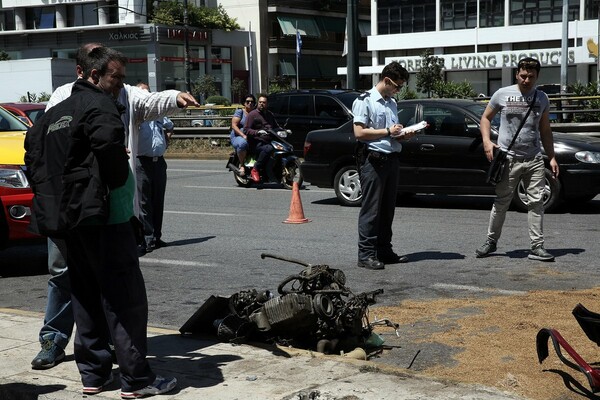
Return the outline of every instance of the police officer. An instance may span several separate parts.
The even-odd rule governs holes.
[[[399,168],[398,156],[402,148],[400,141],[412,137],[414,133],[401,133],[403,126],[398,123],[397,106],[393,97],[409,79],[408,71],[397,62],[393,62],[384,67],[379,82],[371,89],[356,99],[353,104],[352,111],[354,115],[353,130],[358,143],[359,168],[362,194],[362,203],[358,223],[358,267],[376,270],[384,269],[384,265],[407,262],[409,258],[397,254],[393,251],[391,241],[397,191]]]

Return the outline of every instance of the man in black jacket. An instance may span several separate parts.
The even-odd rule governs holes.
[[[123,107],[114,101],[124,84],[126,59],[121,53],[105,47],[98,47],[89,53],[90,65],[83,68],[85,75],[74,84],[70,97],[51,109],[28,131],[25,143],[26,152],[25,159],[34,193],[33,220],[41,232],[48,231],[64,235],[67,247],[67,259],[72,289],[72,303],[77,329],[75,340],[75,359],[82,378],[84,394],[97,394],[112,381],[112,359],[108,341],[112,336],[121,376],[121,397],[127,399],[162,393],[173,390],[177,380],[155,376],[146,360],[148,307],[144,281],[139,267],[136,238],[130,221],[134,215],[133,204],[135,185],[124,143],[124,126],[120,117]],[[58,209],[59,219],[48,218],[47,211]]]
[[[258,103],[257,108],[248,114],[245,126],[244,131],[249,139],[249,144],[257,154],[257,158],[251,173],[251,178],[256,182],[261,182],[260,174],[270,154],[275,150],[271,144],[271,138],[266,131],[271,130],[279,130],[283,129],[278,124],[272,112],[268,110],[268,97],[264,94],[258,95]]]

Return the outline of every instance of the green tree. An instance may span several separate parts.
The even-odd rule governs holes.
[[[247,90],[245,81],[240,79],[236,77],[236,78],[233,79],[231,86],[231,90],[233,94],[233,100],[235,101],[236,97],[239,103],[243,102],[241,97],[245,95]]]
[[[473,89],[471,83],[466,81],[457,83],[455,82],[449,82],[439,81],[434,84],[432,90],[435,93],[436,97],[443,98],[472,98],[477,96],[476,92]]]
[[[270,82],[268,90],[268,93],[271,94],[288,91],[292,90],[292,87],[290,78],[286,76],[275,76]]]
[[[431,97],[435,83],[443,81],[443,77],[442,73],[444,66],[444,61],[441,57],[434,56],[431,49],[426,49],[421,55],[421,67],[417,75],[417,79],[416,88],[422,93],[426,93],[427,97]]]
[[[28,92],[27,95],[24,95],[20,97],[19,101],[22,102],[29,102],[36,103],[48,101],[50,98],[51,94],[50,94],[46,92],[42,92],[38,94]]]
[[[598,91],[597,81],[587,83],[589,84],[584,85],[579,82],[569,86],[568,91],[578,97],[584,97],[589,96],[589,99],[571,100],[570,103],[576,102],[582,109],[600,109],[600,100],[598,97]],[[573,122],[596,122],[600,121],[600,113],[594,112],[585,112],[583,113],[573,113]]]
[[[0,50],[0,61],[4,61],[12,59],[11,58],[4,50]]]
[[[402,88],[395,96],[396,101],[403,100],[415,99],[419,97],[418,96],[416,92],[408,87],[408,85],[404,85]]]
[[[212,29],[220,29],[230,31],[240,29],[236,19],[229,17],[222,5],[219,4],[218,7],[198,7],[193,4],[188,4],[188,25],[194,27]],[[153,9],[153,14],[150,19],[150,22],[165,25],[182,25],[184,20],[183,16],[184,12],[184,7],[182,3],[175,1],[161,1],[156,8]]]
[[[192,85],[192,91],[194,95],[198,98],[205,99],[210,96],[217,95],[218,93],[215,78],[211,75],[205,74],[198,78]]]

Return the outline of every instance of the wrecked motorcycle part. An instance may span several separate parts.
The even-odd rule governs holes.
[[[584,373],[588,381],[593,392],[596,393],[600,391],[600,372],[589,365],[570,345],[560,334],[557,330],[553,329],[543,328],[538,333],[536,339],[536,346],[538,358],[540,365],[548,355],[548,338],[551,338],[555,350],[560,360],[566,365],[574,369],[577,369]],[[564,348],[569,355],[575,362],[575,364],[562,355],[560,347]]]
[[[216,335],[219,339],[228,341],[257,340],[289,344],[299,347],[316,349],[321,352],[334,353],[341,351],[351,351],[357,347],[373,347],[382,345],[383,339],[373,340],[374,331],[368,316],[368,306],[375,303],[375,296],[384,292],[380,289],[355,295],[346,286],[346,277],[342,270],[323,265],[314,265],[297,260],[269,254],[261,254],[261,258],[271,258],[304,266],[301,271],[286,278],[278,285],[279,296],[274,297],[269,291],[245,290],[234,294],[229,297],[211,297],[179,330],[185,334],[198,333]],[[398,327],[389,322],[388,326]]]
[[[600,314],[591,311],[586,308],[581,304],[577,304],[572,313],[576,319],[582,329],[588,338],[593,342],[600,346]]]

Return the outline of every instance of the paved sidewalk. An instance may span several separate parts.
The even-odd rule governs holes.
[[[383,373],[376,364],[366,361],[349,360],[338,356],[325,356],[306,351],[285,352],[277,349],[267,350],[247,345],[235,345],[181,336],[177,331],[149,328],[149,356],[154,372],[166,376],[175,376],[180,383],[173,392],[154,398],[159,399],[196,400],[202,399],[215,400],[253,399],[262,400],[340,400],[423,399],[431,400],[470,399],[485,400],[520,399],[492,388],[453,384],[407,373]],[[68,348],[66,360],[54,368],[46,370],[32,370],[30,363],[39,350],[37,335],[43,321],[43,314],[0,308],[0,400],[40,400],[57,399],[64,400],[88,398],[98,400],[120,398],[118,379],[106,391],[94,396],[86,396],[81,393],[81,382],[73,357],[72,342]],[[116,365],[112,373],[119,377]]]

